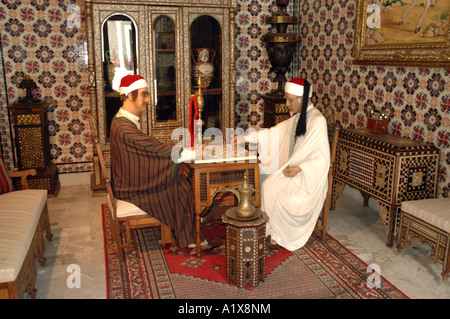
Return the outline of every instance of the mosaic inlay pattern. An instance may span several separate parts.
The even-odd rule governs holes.
[[[300,23],[297,29],[302,36],[294,75],[305,77],[313,84],[314,92],[312,100],[320,110],[345,128],[365,127],[368,115],[375,109],[383,111],[390,118],[389,133],[435,144],[441,151],[441,160],[439,174],[439,193],[448,198],[450,190],[450,69],[408,67],[360,66],[351,64],[354,30],[352,25],[356,15],[356,0],[291,0],[287,13],[300,17]],[[86,118],[89,111],[86,40],[86,31],[84,23],[84,0],[1,0],[0,11],[1,62],[2,66],[0,84],[0,126],[2,153],[9,168],[14,167],[14,159],[10,123],[6,105],[16,100],[21,93],[17,86],[24,74],[29,74],[38,85],[38,89],[35,93],[51,102],[49,115],[51,154],[53,162],[57,164],[59,173],[89,171],[93,169],[91,137]],[[249,127],[261,127],[263,123],[263,102],[258,95],[276,88],[271,80],[270,65],[261,37],[271,27],[264,22],[277,10],[273,0],[237,0],[236,16],[236,125],[245,129]],[[81,7],[81,25],[71,29],[67,23],[73,13],[67,10],[72,3]]]
[[[2,0],[0,7],[0,28],[3,63],[2,67],[6,80],[1,93],[6,95],[0,101],[2,152],[10,170],[16,164],[11,141],[10,116],[5,107],[24,95],[24,90],[17,88],[24,75],[29,75],[39,87],[32,93],[37,97],[50,102],[48,118],[52,160],[58,167],[59,173],[92,171],[92,137],[87,125],[87,116],[90,111],[88,96],[87,65],[87,47],[85,26],[83,16],[84,1],[68,0],[28,0],[22,1]],[[75,4],[81,9],[77,15],[73,9]]]

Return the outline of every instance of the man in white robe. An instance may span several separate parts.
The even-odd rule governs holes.
[[[255,132],[246,138],[247,141],[258,141],[259,160],[261,160],[260,171],[262,183],[261,192],[261,210],[267,213],[270,219],[267,224],[267,236],[281,246],[292,251],[300,248],[306,244],[314,229],[324,203],[328,186],[328,172],[330,164],[330,151],[328,139],[326,118],[307,99],[311,96],[309,84],[304,79],[295,78],[285,84],[285,92],[286,104],[292,116],[288,119],[271,128]]]

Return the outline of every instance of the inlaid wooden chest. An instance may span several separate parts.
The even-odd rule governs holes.
[[[440,150],[431,144],[420,142],[407,138],[395,136],[387,133],[375,133],[363,128],[359,129],[344,129],[340,131],[337,147],[332,190],[332,200],[331,209],[334,209],[336,201],[346,185],[352,186],[361,192],[367,205],[370,196],[377,200],[379,213],[385,224],[388,246],[392,247],[394,238],[398,231],[400,208],[402,201],[430,198],[436,197]]]

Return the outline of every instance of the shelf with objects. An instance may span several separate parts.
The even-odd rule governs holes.
[[[158,123],[172,121],[176,121],[177,117],[176,106],[176,74],[175,69],[176,65],[175,34],[175,24],[171,18],[163,15],[156,19],[153,26],[155,37],[154,49],[155,63],[155,71],[156,85],[155,90],[157,91],[156,98],[156,122]]]

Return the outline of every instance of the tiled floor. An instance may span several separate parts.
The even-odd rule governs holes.
[[[105,262],[101,212],[101,204],[105,202],[105,195],[91,192],[89,185],[63,186],[57,197],[48,200],[51,225],[54,235],[54,242],[48,243],[46,252],[47,266],[43,268],[38,267],[37,298],[50,299],[106,298]],[[430,245],[413,240],[414,247],[407,248],[399,254],[395,248],[388,248],[385,244],[385,235],[384,226],[376,210],[370,207],[362,207],[362,200],[355,199],[344,192],[338,200],[336,210],[329,214],[329,234],[338,240],[356,255],[368,264],[375,264],[379,266],[382,275],[411,298],[450,299],[450,280],[444,283],[441,277],[442,265],[434,263],[429,255]],[[67,286],[74,286],[79,282],[72,280],[73,269],[79,269],[80,279],[79,288]]]
[[[102,225],[101,204],[106,202],[105,194],[94,194],[90,189],[90,185],[80,185],[61,188],[57,197],[48,199],[48,205],[51,228],[54,235],[53,240],[46,247],[46,254],[47,262],[44,268],[38,267],[37,298],[48,299],[106,298],[106,285],[105,266],[104,243]],[[70,265],[79,265],[80,281],[80,288],[68,288],[67,281],[72,271]],[[75,282],[69,280],[69,286]]]

